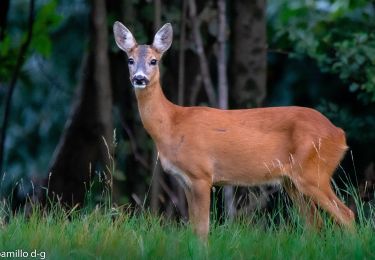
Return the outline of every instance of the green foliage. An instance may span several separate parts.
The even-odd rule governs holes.
[[[345,130],[347,137],[358,142],[365,142],[369,140],[375,140],[375,131],[369,131],[369,129],[375,129],[375,116],[363,114],[365,115],[356,116],[347,108],[338,106],[337,104],[330,102],[324,101],[318,106],[318,110],[320,111],[332,120],[336,125],[345,126]]]
[[[0,59],[1,63],[0,70],[0,82],[8,82],[15,68],[17,57],[21,47],[26,40],[28,32],[28,23],[27,19],[29,10],[24,10],[23,20],[19,20],[20,16],[12,17],[14,9],[21,8],[17,5],[22,5],[25,3],[12,3],[10,11],[10,20],[15,19],[16,21],[13,26],[7,30],[11,33],[5,35],[5,38],[0,43]],[[51,54],[52,46],[52,42],[50,38],[51,34],[60,23],[62,17],[56,13],[57,1],[53,0],[44,5],[39,9],[36,10],[36,14],[33,26],[33,33],[27,55],[23,58],[26,62],[31,54],[41,55],[47,58]]]
[[[14,68],[16,64],[16,57],[18,49],[15,49],[11,47],[11,40],[9,36],[8,35],[2,40],[4,41],[0,41],[0,60],[1,64],[0,69],[0,81],[6,81],[10,80],[10,76],[11,76],[10,72],[13,71]]]
[[[40,54],[47,59],[50,55],[52,50],[52,42],[50,38],[50,35],[62,21],[62,17],[56,13],[57,4],[57,0],[53,0],[41,7],[41,8],[37,13],[34,25],[32,41],[31,46],[36,52]]]
[[[333,0],[315,1],[294,0],[292,1],[281,1],[277,3],[270,3],[269,13],[271,24],[272,43],[279,48],[293,49],[297,55],[307,55],[316,60],[322,71],[337,74],[349,87],[350,91],[357,93],[359,98],[366,103],[371,102],[375,102],[375,71],[375,8],[373,4],[366,1]]]
[[[37,179],[47,174],[49,163],[69,113],[72,97],[78,81],[79,69],[85,48],[85,40],[87,35],[88,13],[85,5],[74,4],[70,1],[63,1],[49,0],[42,3],[36,0],[35,16],[32,39],[26,55],[19,79],[13,95],[10,119],[5,146],[5,160],[4,165],[5,177],[2,181],[1,194],[8,194],[11,185],[23,178],[25,187],[16,192],[21,197],[32,188],[29,178]],[[27,29],[28,1],[11,1],[8,17],[8,22],[6,38],[0,42],[0,82],[6,87],[13,72],[19,49],[25,39]],[[4,100],[5,92],[0,91],[0,100]],[[0,102],[1,113],[4,108],[4,102]]]

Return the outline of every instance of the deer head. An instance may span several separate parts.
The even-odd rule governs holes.
[[[170,23],[165,24],[155,35],[152,45],[138,45],[132,33],[121,23],[117,21],[114,24],[113,29],[116,43],[120,49],[126,52],[128,59],[128,63],[130,78],[130,80],[134,88],[139,89],[143,89],[159,80],[159,68],[158,64],[164,52],[166,52],[170,47],[172,43],[173,33],[172,27]]]

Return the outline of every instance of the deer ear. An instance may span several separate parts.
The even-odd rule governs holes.
[[[173,34],[173,30],[171,25],[170,23],[166,23],[163,27],[159,29],[159,31],[155,34],[152,46],[155,50],[162,54],[163,53],[169,49],[172,43]]]
[[[116,43],[118,47],[127,53],[129,53],[137,44],[131,32],[121,23],[117,21],[116,21],[113,26],[113,30]]]

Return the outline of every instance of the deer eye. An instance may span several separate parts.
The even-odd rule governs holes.
[[[134,63],[134,59],[130,58],[128,60],[128,64],[131,65],[135,64]]]
[[[152,59],[150,63],[152,65],[156,65],[157,64],[157,60],[156,59]]]

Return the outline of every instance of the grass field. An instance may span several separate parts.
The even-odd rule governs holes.
[[[322,232],[316,232],[305,228],[296,216],[290,221],[281,219],[281,223],[275,224],[273,218],[267,215],[244,219],[222,224],[213,224],[207,245],[202,244],[193,234],[187,225],[167,220],[161,217],[155,217],[148,213],[143,213],[136,215],[112,209],[103,208],[98,210],[66,212],[60,209],[53,210],[47,214],[37,210],[28,219],[20,213],[6,220],[2,219],[0,235],[0,256],[12,252],[15,259],[18,254],[28,254],[29,258],[32,252],[40,254],[33,259],[91,259],[95,258],[108,259],[375,259],[375,236],[373,220],[373,214],[366,220],[360,220],[355,233],[350,233],[337,227],[327,220]]]

